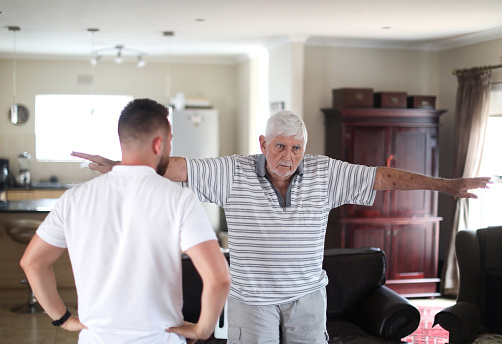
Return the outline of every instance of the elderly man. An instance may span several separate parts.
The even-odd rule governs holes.
[[[269,118],[264,136],[259,137],[263,155],[239,156],[189,160],[174,157],[165,175],[170,180],[186,182],[202,201],[213,202],[224,208],[229,232],[230,270],[232,281],[228,306],[228,343],[302,343],[327,343],[325,287],[328,281],[322,266],[325,234],[329,211],[344,204],[372,205],[377,190],[407,190],[426,189],[444,192],[457,197],[476,197],[467,190],[486,187],[489,178],[456,179],[452,180],[429,177],[391,168],[355,165],[318,155],[305,154],[307,135],[305,124],[299,116],[289,111],[280,111]],[[76,153],[74,154],[95,162],[89,167],[106,173],[115,162],[98,156]]]
[[[64,194],[39,228],[23,256],[21,264],[39,302],[53,320],[53,325],[72,331],[80,331],[79,343],[166,343],[177,344],[186,343],[185,338],[190,338],[192,343],[199,338],[207,339],[212,332],[227,298],[230,281],[227,264],[203,208],[193,193],[162,177],[168,167],[172,136],[165,107],[149,99],[136,99],[125,107],[120,117],[118,128],[123,160],[121,166],[115,166],[111,172],[69,190]],[[181,254],[183,250],[190,256],[203,281],[200,318],[197,324],[184,323],[182,313]],[[79,319],[71,315],[58,294],[52,266],[67,247],[74,274],[78,297]]]

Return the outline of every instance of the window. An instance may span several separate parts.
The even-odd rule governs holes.
[[[494,183],[490,185],[488,189],[477,191],[478,199],[473,201],[469,202],[469,221],[468,228],[473,229],[484,228],[490,226],[502,225],[502,217],[500,214],[500,206],[502,202],[502,127],[502,83],[497,84],[493,84],[490,96],[490,105],[489,116],[480,170],[480,176],[492,176]]]
[[[38,161],[76,161],[81,160],[70,155],[72,151],[77,151],[101,155],[114,160],[121,160],[121,153],[117,130],[118,119],[122,110],[127,103],[133,100],[133,96],[119,95],[37,95],[35,101],[35,124],[36,146],[36,157]]]

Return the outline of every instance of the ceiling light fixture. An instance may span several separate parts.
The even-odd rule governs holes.
[[[164,31],[163,33],[163,37],[166,37],[166,57],[167,55],[166,62],[166,94],[167,104],[170,104],[171,82],[171,67],[169,59],[170,59],[171,53],[171,40],[173,36],[174,38],[174,32],[172,31]],[[168,112],[172,113],[171,108]]]
[[[89,28],[88,31],[92,33],[92,48],[91,55],[89,59],[91,65],[96,66],[101,59],[106,55],[110,55],[115,56],[115,63],[120,64],[124,62],[124,55],[132,55],[136,57],[136,64],[138,68],[142,68],[146,66],[146,62],[144,59],[145,53],[141,51],[135,49],[127,48],[123,45],[117,45],[110,48],[94,49],[94,34],[100,30],[98,29],[93,29]]]
[[[89,33],[90,31],[92,35],[91,50],[92,51],[96,50],[95,49],[95,33],[99,31],[99,29],[97,28],[88,28],[87,30]],[[91,66],[96,66],[99,61],[99,59],[102,57],[98,56],[91,56],[90,58],[90,62]]]
[[[115,57],[115,61],[118,65],[119,64],[123,63],[122,53],[122,49],[125,48],[121,45],[117,45],[116,47],[115,45],[115,49],[117,49],[117,56]]]
[[[136,64],[138,68],[146,67],[146,62],[144,59],[145,53],[141,51],[135,49],[127,48],[122,45],[116,45],[115,47],[98,49],[91,52],[90,61],[91,65],[96,65],[107,53],[111,53],[112,57],[114,54],[115,58],[114,59],[115,63],[120,64],[124,62],[124,55],[131,55],[136,56]]]
[[[138,55],[137,58],[137,67],[140,68],[144,67],[146,64],[146,63],[142,57],[143,56]]]
[[[10,119],[13,124],[18,124],[19,122],[18,109],[18,105],[16,102],[16,31],[20,31],[20,27],[14,26],[8,26],[8,30],[13,32],[13,98],[10,111]]]

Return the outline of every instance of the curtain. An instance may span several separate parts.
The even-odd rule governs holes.
[[[491,70],[473,70],[471,71],[457,73],[458,88],[456,98],[456,106],[454,135],[453,178],[466,178],[476,176],[479,170],[488,118],[489,100],[491,85]],[[469,203],[468,199],[457,198],[455,202],[451,233],[443,271],[441,291],[442,295],[456,296],[458,292],[458,271],[455,250],[455,237],[458,231],[467,229]]]

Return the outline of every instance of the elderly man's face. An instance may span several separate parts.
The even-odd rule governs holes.
[[[260,136],[260,141],[262,153],[266,156],[267,160],[266,164],[268,172],[282,178],[290,177],[296,170],[304,156],[305,152],[305,148],[303,144],[303,140],[299,140],[293,137],[283,136],[279,135],[265,142],[265,136]]]

